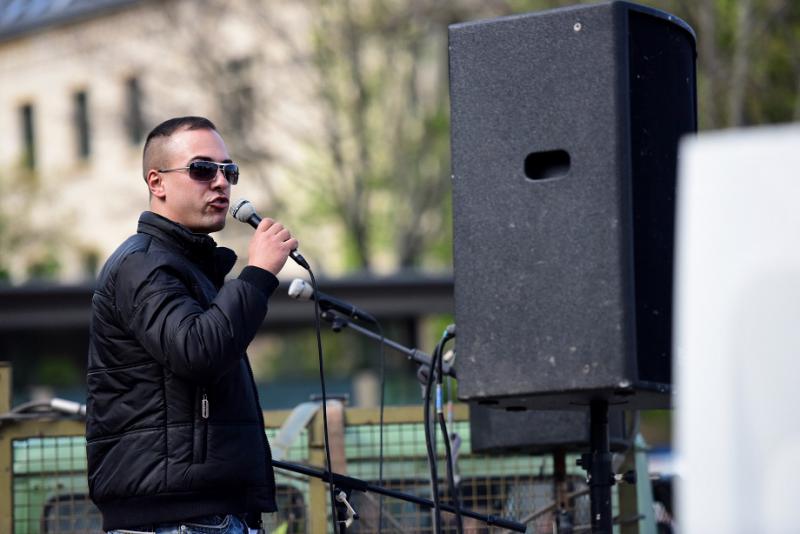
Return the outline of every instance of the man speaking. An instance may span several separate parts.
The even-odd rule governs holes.
[[[265,317],[269,298],[278,284],[276,276],[298,243],[282,225],[267,218],[260,222],[249,244],[248,264],[236,279],[224,280],[237,258],[231,250],[217,246],[208,234],[224,228],[232,185],[238,183],[239,171],[214,125],[203,117],[181,117],[165,121],[150,132],[144,146],[143,171],[150,195],[150,210],[140,215],[138,230],[115,251],[101,270],[94,295],[88,360],[87,449],[90,496],[102,513],[104,530],[126,532],[211,532],[235,534],[258,528],[261,512],[275,512],[275,485],[269,449],[252,372],[245,351]]]

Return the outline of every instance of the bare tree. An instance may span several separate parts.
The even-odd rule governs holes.
[[[449,115],[446,42],[448,24],[481,16],[505,14],[511,11],[505,2],[465,3],[423,1],[404,4],[382,0],[345,0],[338,2],[309,1],[314,22],[311,55],[318,100],[322,114],[320,142],[316,146],[316,156],[323,162],[313,179],[319,199],[344,226],[350,240],[354,266],[363,269],[371,269],[375,249],[382,240],[391,240],[397,265],[402,268],[416,266],[428,247],[438,241],[449,242]]]
[[[305,194],[313,199],[309,210],[338,224],[349,247],[352,268],[370,270],[376,254],[391,251],[396,266],[413,267],[434,243],[449,243],[449,134],[446,31],[449,22],[512,12],[506,2],[414,2],[407,4],[380,0],[307,1],[290,7],[305,14],[288,25],[279,13],[291,6],[255,0],[199,2],[173,2],[166,4],[162,25],[172,47],[192,63],[196,83],[218,110],[221,125],[241,161],[261,177],[260,183],[269,190],[270,212],[279,213],[286,208],[267,176],[277,166],[285,167]],[[221,21],[242,20],[262,39],[243,56],[226,46]],[[255,130],[279,130],[308,156],[302,162],[285,160],[276,143]],[[295,97],[295,87],[306,100],[302,116],[280,113],[287,97]],[[292,69],[294,82],[271,83],[271,76],[286,68]],[[274,46],[284,50],[282,64],[271,63],[269,51]],[[191,19],[192,25],[179,23]]]
[[[279,214],[289,208],[268,176],[280,166],[311,201],[301,218],[339,227],[346,241],[350,268],[370,270],[378,257],[390,257],[395,267],[414,267],[433,250],[449,243],[449,114],[447,64],[447,25],[454,22],[562,6],[569,0],[507,0],[452,2],[425,0],[404,3],[385,0],[309,0],[276,4],[260,0],[205,0],[201,2],[168,2],[163,20],[164,33],[192,64],[195,82],[213,104],[238,156],[258,178],[271,199],[270,211]],[[745,0],[731,3],[720,0],[662,0],[655,5],[682,17],[698,30],[700,127],[711,128],[791,119],[800,113],[798,51],[786,42],[796,42],[800,18],[797,7],[787,0]],[[245,52],[226,45],[225,20],[243,20],[260,39]],[[298,146],[304,157],[285,157],[287,145]],[[772,87],[776,69],[780,70],[782,88]],[[299,16],[289,22],[280,14],[288,10]],[[284,51],[279,62],[271,54],[276,47]]]
[[[797,60],[797,34],[800,27],[800,6],[788,0],[743,0],[739,2],[727,2],[720,0],[663,0],[658,6],[683,18],[697,30],[698,47],[699,111],[701,128],[708,129],[792,120],[799,90],[800,64]]]

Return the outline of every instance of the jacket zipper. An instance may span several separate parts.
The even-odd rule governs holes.
[[[201,405],[201,417],[207,420],[209,417],[209,406],[208,397],[204,388],[203,390]]]
[[[200,419],[198,423],[199,428],[195,428],[195,449],[193,463],[204,463],[206,459],[207,447],[208,421],[210,413],[210,405],[208,399],[208,394],[206,388],[201,388],[200,403]]]

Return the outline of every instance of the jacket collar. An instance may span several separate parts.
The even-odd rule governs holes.
[[[220,281],[231,270],[236,260],[236,254],[230,249],[223,247],[218,247],[215,241],[207,234],[195,233],[182,225],[150,211],[145,211],[140,215],[137,231],[154,237],[168,246],[175,249],[203,267],[212,267],[212,279],[218,278]]]

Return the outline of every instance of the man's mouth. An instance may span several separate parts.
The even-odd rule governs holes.
[[[209,202],[209,205],[215,208],[222,209],[224,210],[228,208],[229,202],[227,198],[222,197],[218,197]]]

